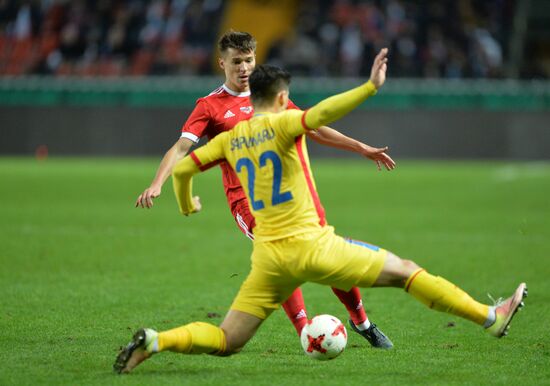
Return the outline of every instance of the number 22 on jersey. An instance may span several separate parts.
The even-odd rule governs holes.
[[[272,150],[263,152],[260,156],[259,161],[260,168],[265,167],[268,161],[271,161],[273,168],[273,181],[272,188],[271,205],[274,206],[294,199],[290,191],[280,192],[282,176],[282,163],[280,157]],[[248,157],[243,157],[238,160],[235,166],[237,173],[241,173],[242,169],[246,167],[248,174],[248,188],[250,199],[250,203],[253,209],[257,211],[262,209],[266,206],[262,200],[255,200],[255,196],[254,189],[255,183],[256,169],[252,161]]]

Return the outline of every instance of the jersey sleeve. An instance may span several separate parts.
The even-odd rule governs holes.
[[[208,169],[223,160],[224,156],[224,150],[223,146],[224,140],[227,136],[222,133],[205,145],[194,151],[188,156],[184,158],[175,165],[172,172],[174,190],[181,214],[187,215],[197,211],[193,198],[192,189],[192,178],[194,174]]]
[[[190,153],[190,156],[200,171],[205,171],[218,164],[225,159],[224,144],[228,136],[227,132],[225,132],[220,134],[211,140],[203,146]]]
[[[323,100],[304,113],[303,120],[304,127],[308,128],[317,128],[326,125],[339,119],[350,112],[371,96],[375,95],[377,90],[372,81],[369,81],[357,87],[341,93],[332,96]]]
[[[182,128],[182,132],[181,137],[189,139],[194,142],[197,143],[204,133],[211,119],[211,115],[208,106],[207,102],[203,99],[199,99],[197,102],[195,107]]]

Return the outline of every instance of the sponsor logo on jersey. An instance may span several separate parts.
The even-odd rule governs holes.
[[[246,114],[250,114],[251,113],[253,109],[252,110],[252,106],[247,106],[243,107],[240,107],[240,111],[246,113]]]
[[[224,116],[225,119],[227,119],[235,116],[236,115],[232,112],[230,111],[232,110],[227,110]]]

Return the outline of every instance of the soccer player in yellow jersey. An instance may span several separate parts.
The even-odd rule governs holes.
[[[193,143],[198,142],[201,137],[212,139],[222,132],[231,130],[238,122],[249,119],[254,111],[249,97],[250,93],[248,79],[255,66],[256,39],[248,33],[230,30],[221,36],[218,43],[220,68],[225,72],[225,83],[206,96],[198,99],[196,106],[183,126],[181,137],[165,155],[151,184],[137,199],[136,205],[145,208],[153,208],[153,200],[161,194],[162,186],[170,175],[177,162],[187,154]],[[391,341],[375,324],[370,321],[363,305],[360,292],[356,286],[347,291],[331,288],[334,293],[347,310],[350,316],[349,323],[352,329],[363,337],[374,347],[387,349],[393,346]],[[380,170],[382,165],[388,170],[394,169],[395,164],[391,158],[385,154],[385,148],[374,148],[344,135],[329,127],[322,127],[308,132],[307,137],[319,144],[357,153],[376,162]],[[254,238],[255,219],[251,213],[245,193],[236,174],[227,162],[221,162],[222,180],[230,210],[240,230],[250,239]],[[297,288],[282,306],[299,335],[303,327],[307,322],[307,314],[301,289]],[[287,108],[299,109],[290,100]]]
[[[286,71],[270,66],[259,66],[250,76],[251,99],[256,113],[252,119],[239,123],[233,130],[222,133],[178,163],[173,171],[174,187],[180,210],[185,216],[200,210],[199,200],[191,195],[191,177],[224,158],[236,172],[245,191],[256,222],[254,246],[251,258],[251,270],[220,327],[200,321],[159,333],[151,329],[139,329],[118,356],[113,368],[118,372],[128,372],[155,353],[166,351],[194,354],[228,355],[239,352],[252,337],[260,325],[297,287],[306,282],[313,282],[347,290],[352,287],[400,287],[430,308],[460,316],[486,328],[489,333],[497,337],[505,336],[512,317],[522,305],[527,292],[526,283],[521,283],[510,298],[492,306],[479,303],[458,287],[441,277],[432,275],[412,261],[402,259],[389,251],[337,236],[332,227],[327,225],[314,183],[303,138],[306,132],[335,121],[349,112],[375,93],[385,80],[387,50],[383,48],[376,58],[368,82],[354,89],[326,99],[307,111],[287,110],[290,76]]]

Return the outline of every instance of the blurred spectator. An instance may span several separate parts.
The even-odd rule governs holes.
[[[487,77],[502,77],[505,60],[503,47],[506,43],[506,32],[512,24],[511,13],[506,11],[513,8],[514,0],[496,0],[480,2],[473,0],[456,1],[442,0],[436,2],[393,0],[382,1],[354,0],[316,1],[302,1],[297,21],[296,36],[289,37],[281,46],[300,41],[305,37],[315,42],[320,53],[317,65],[309,64],[299,72],[304,75],[367,76],[375,53],[384,46],[390,47],[389,68],[391,76],[442,78]],[[273,49],[269,57],[269,61],[285,65],[292,70],[294,58],[282,49]],[[305,32],[299,26],[308,25],[312,7],[318,9],[317,22]]]
[[[136,75],[185,73],[196,74],[209,73],[211,48],[218,31],[211,25],[218,25],[223,8],[222,0],[97,0],[41,0],[0,0],[0,74],[17,75],[28,73],[93,76],[98,75]]]
[[[513,14],[518,0],[442,0],[429,2],[417,0],[297,0],[298,12],[294,33],[271,47],[267,61],[286,67],[294,74],[308,76],[367,76],[375,53],[383,46],[390,47],[390,75],[394,77],[461,78],[503,77],[508,58],[509,41],[513,35]],[[0,0],[0,74],[16,75],[29,73],[86,76],[187,74],[191,75],[212,74],[213,50],[225,2],[220,0]]]

